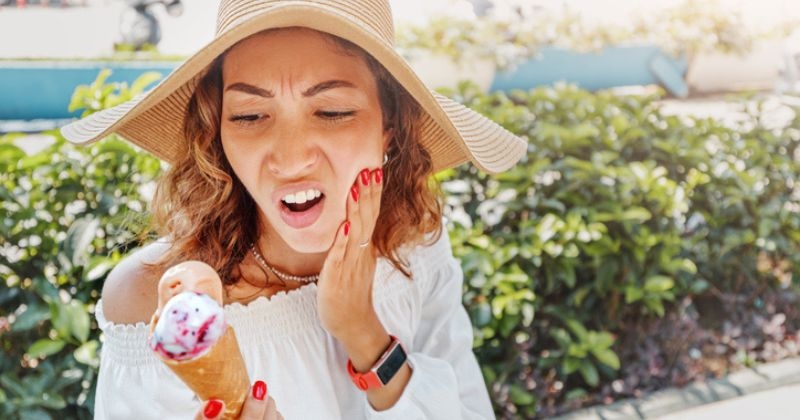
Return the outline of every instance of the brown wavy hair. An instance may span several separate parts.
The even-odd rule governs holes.
[[[189,103],[184,122],[185,154],[161,177],[152,203],[153,229],[172,244],[156,265],[157,271],[189,258],[204,261],[216,269],[225,284],[235,283],[240,272],[238,267],[261,232],[257,205],[233,171],[222,149],[220,138],[223,53],[209,67],[206,73],[201,77]],[[385,178],[380,211],[372,239],[377,251],[407,276],[411,275],[407,261],[403,257],[402,247],[434,242],[440,233],[442,213],[438,188],[432,179],[433,169],[431,157],[419,142],[423,109],[383,66],[361,48],[348,41],[326,33],[320,33],[345,53],[361,57],[365,60],[377,83],[383,118],[384,129],[393,129],[393,135],[389,142],[384,170]]]

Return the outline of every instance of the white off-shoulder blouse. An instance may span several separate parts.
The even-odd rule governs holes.
[[[399,338],[408,351],[413,374],[401,397],[393,407],[383,411],[374,411],[363,392],[353,385],[346,370],[348,356],[339,342],[322,328],[318,318],[316,300],[317,286],[312,284],[267,298],[261,297],[246,305],[232,304],[224,307],[227,319],[236,332],[251,382],[260,379],[265,381],[278,409],[287,420],[330,419],[477,419],[495,418],[477,361],[471,349],[473,336],[470,321],[461,301],[463,275],[459,264],[452,255],[448,235],[444,232],[434,245],[417,247],[409,253],[412,281],[393,268],[387,260],[380,259],[377,264],[373,294],[376,311],[386,330]],[[95,419],[191,419],[201,407],[201,402],[151,351],[146,345],[147,327],[143,322],[133,325],[115,324],[105,319],[100,301],[96,315],[103,337],[95,404]]]

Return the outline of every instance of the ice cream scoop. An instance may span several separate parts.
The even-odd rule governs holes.
[[[223,334],[226,327],[222,307],[207,294],[191,291],[185,291],[171,298],[164,307],[150,337],[150,348],[164,358],[175,360],[183,360],[195,358],[205,353]]]

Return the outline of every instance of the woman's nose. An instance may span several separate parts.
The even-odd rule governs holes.
[[[288,177],[292,177],[305,174],[311,170],[317,162],[319,158],[318,150],[315,146],[315,142],[310,134],[305,130],[294,128],[284,128],[273,145],[268,161],[268,168],[273,174]]]

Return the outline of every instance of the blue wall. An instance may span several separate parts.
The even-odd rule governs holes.
[[[490,90],[495,91],[506,91],[514,89],[526,90],[536,86],[547,85],[562,81],[576,84],[587,90],[595,90],[621,86],[660,84],[674,95],[682,97],[688,93],[683,77],[687,69],[686,60],[677,60],[665,54],[656,46],[642,45],[640,46],[608,47],[596,52],[580,52],[552,47],[542,48],[538,56],[511,69],[497,73]]]
[[[75,87],[81,84],[87,85],[94,81],[101,69],[108,68],[113,70],[108,82],[126,82],[131,83],[141,74],[148,71],[156,71],[165,76],[178,66],[179,62],[147,63],[125,62],[10,61],[0,61],[0,120],[62,119],[77,116],[79,113],[69,113],[67,109]]]
[[[498,72],[490,89],[494,91],[524,90],[561,81],[574,83],[585,89],[594,90],[620,86],[659,84],[663,86],[674,96],[684,97],[689,93],[683,77],[688,66],[685,60],[677,60],[661,52],[656,46],[641,46],[609,47],[595,53],[584,53],[556,48],[543,48],[538,57],[523,63],[510,70]],[[148,71],[157,71],[165,76],[178,66],[179,62],[99,62],[37,61],[0,61],[0,120],[68,119],[78,115],[67,111],[70,99],[76,86],[93,82],[102,68],[112,69],[109,82],[132,82],[141,74]]]

